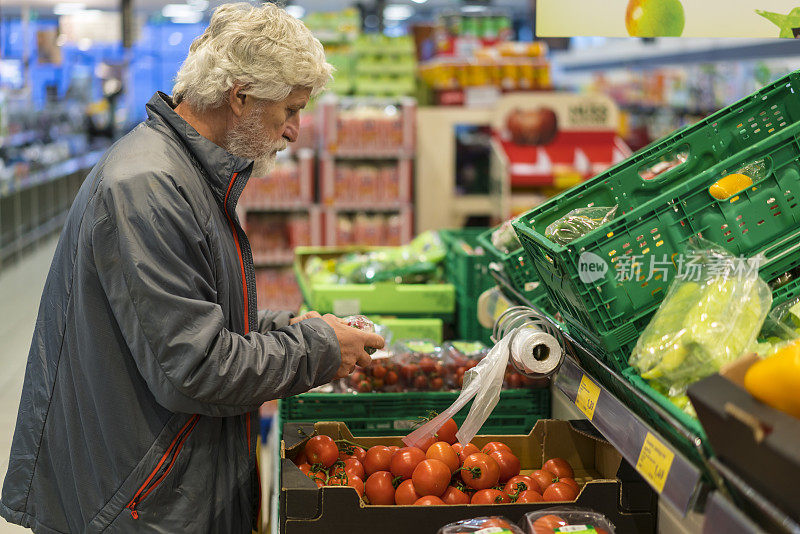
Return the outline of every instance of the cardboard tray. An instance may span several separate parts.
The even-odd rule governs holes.
[[[502,515],[516,522],[528,512],[552,507],[559,504],[550,502],[491,505],[405,506],[367,506],[358,497],[354,489],[347,487],[325,487],[320,489],[291,462],[313,433],[328,435],[335,439],[353,440],[366,448],[379,444],[402,446],[401,437],[368,437],[354,438],[345,424],[337,422],[321,422],[314,424],[285,424],[281,451],[280,531],[285,534],[327,533],[374,534],[434,533],[442,526],[458,520],[488,515]],[[657,513],[657,495],[610,444],[602,439],[588,422],[570,422],[554,420],[540,420],[528,435],[493,436],[476,436],[473,441],[479,448],[490,441],[499,440],[508,444],[519,456],[524,472],[540,468],[547,457],[563,457],[574,467],[577,482],[585,483],[576,501],[564,504],[588,508],[604,514],[615,525],[617,532],[655,533]]]
[[[763,404],[734,382],[720,375],[716,374],[690,385],[688,393],[699,419],[720,462],[727,466],[756,490],[795,521],[800,521],[800,448],[800,420]]]

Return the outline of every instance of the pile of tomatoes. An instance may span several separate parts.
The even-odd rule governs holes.
[[[404,447],[377,445],[366,450],[354,443],[343,440],[335,441],[328,436],[318,435],[311,437],[295,461],[299,468],[319,486],[352,486],[365,501],[374,505],[395,505],[496,504],[516,502],[527,503],[545,501],[575,501],[580,490],[569,463],[560,458],[548,459],[543,468],[521,475],[519,458],[508,445],[498,441],[488,443],[481,449],[471,443],[463,447],[456,439],[457,425],[451,418],[440,429],[437,434],[421,447]]]

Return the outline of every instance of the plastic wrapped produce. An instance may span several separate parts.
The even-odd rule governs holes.
[[[464,377],[464,373],[479,363],[489,352],[489,348],[480,342],[458,341],[454,341],[445,344],[442,349],[446,371],[446,377],[445,381],[447,386],[452,389],[460,389],[463,385]]]
[[[565,245],[581,237],[611,221],[614,217],[617,209],[617,205],[612,207],[595,207],[579,208],[571,211],[564,216],[548,226],[545,231],[545,237],[558,244]]]
[[[527,534],[551,534],[561,532],[569,532],[575,534],[615,534],[615,527],[604,515],[594,511],[577,507],[561,506],[527,513],[522,521]]]
[[[463,520],[448,524],[439,529],[438,534],[468,534],[472,533],[495,534],[524,534],[524,531],[507,519],[500,516],[489,516]]]
[[[348,326],[370,333],[374,333],[378,332],[375,324],[368,318],[362,315],[354,315],[344,318],[343,320]],[[368,346],[365,350],[370,355],[375,353],[377,349]]]
[[[400,365],[400,374],[407,391],[437,391],[446,389],[445,378],[446,372],[443,357],[442,349],[432,342],[425,340],[413,340],[395,344],[392,348]]]
[[[491,237],[492,244],[499,250],[505,253],[510,253],[522,247],[520,242],[512,225],[512,220],[508,220],[503,223],[497,229],[492,232]]]
[[[702,239],[697,239],[690,244],[689,254],[697,260],[694,280],[679,278],[672,284],[664,301],[640,337],[628,362],[657,389],[665,392],[681,407],[686,406],[684,394],[688,385],[719,370],[725,364],[731,362],[754,345],[771,305],[772,297],[767,284],[757,276],[757,269],[760,258],[750,260],[734,257],[720,247]]]

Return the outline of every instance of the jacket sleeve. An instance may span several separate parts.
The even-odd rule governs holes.
[[[293,312],[285,311],[260,310],[258,313],[258,331],[263,334],[289,326],[289,322],[294,316]]]
[[[222,308],[216,302],[216,271],[209,244],[190,204],[168,177],[149,175],[115,182],[98,190],[98,214],[94,219],[92,242],[96,268],[114,316],[139,371],[158,402],[171,411],[218,416],[230,416],[252,411],[267,400],[295,395],[331,380],[340,363],[339,344],[332,329],[321,319],[308,320],[267,333],[255,332],[243,336],[228,330]]]

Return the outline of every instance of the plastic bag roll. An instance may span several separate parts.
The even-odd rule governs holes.
[[[536,328],[527,327],[518,329],[511,342],[511,356],[517,366],[528,374],[547,375],[557,369],[561,362],[563,355],[562,348],[554,337]]]

